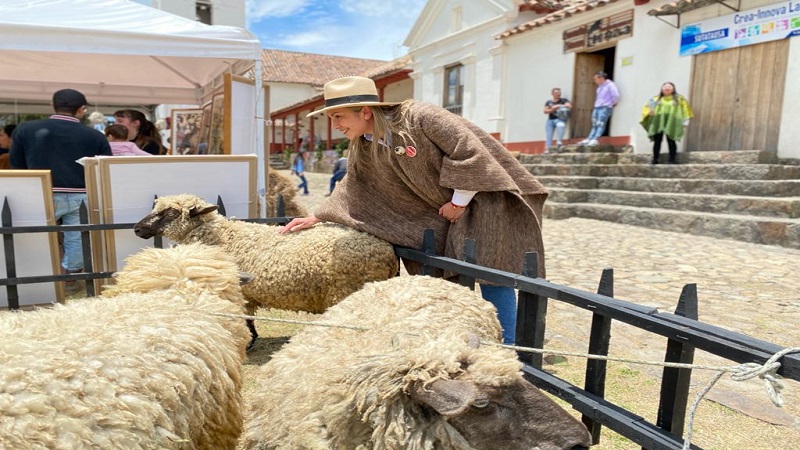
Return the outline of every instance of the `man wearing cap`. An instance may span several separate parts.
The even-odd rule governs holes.
[[[88,102],[81,92],[71,89],[62,89],[53,94],[52,105],[55,113],[46,119],[24,122],[16,128],[10,154],[10,164],[12,169],[34,169],[51,171],[56,219],[61,219],[63,225],[74,225],[79,223],[79,208],[81,203],[87,200],[83,166],[75,161],[81,158],[101,155],[112,156],[110,147],[104,135],[89,127],[82,125],[81,120],[86,113]],[[80,232],[65,232],[64,237],[62,267],[68,273],[79,272],[84,268]]]

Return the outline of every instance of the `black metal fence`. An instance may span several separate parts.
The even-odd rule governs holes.
[[[434,233],[429,230],[425,235],[422,250],[394,247],[398,256],[422,264],[422,273],[431,275],[438,269],[458,274],[460,284],[473,287],[477,279],[501,286],[513,287],[519,291],[516,335],[518,346],[542,349],[544,345],[548,300],[559,301],[593,312],[591,330],[586,352],[596,355],[608,355],[611,325],[614,320],[666,337],[665,362],[692,363],[695,348],[739,363],[765,363],[770,357],[783,349],[777,345],[697,321],[697,294],[695,285],[685,285],[674,313],[658,312],[656,308],[643,306],[614,298],[613,270],[607,269],[602,273],[597,294],[537,279],[537,258],[535,253],[526,254],[524,266],[519,275],[475,265],[476,242],[466,241],[464,261],[434,255]],[[649,450],[677,450],[683,447],[683,436],[691,369],[664,367],[657,419],[654,423],[604,399],[606,380],[606,360],[591,360],[587,362],[585,383],[582,388],[567,382],[542,370],[542,354],[522,352],[518,355],[524,363],[524,376],[534,384],[571,404],[581,414],[596,443],[599,439],[601,426],[605,426]],[[85,207],[81,213],[82,225],[14,227],[10,211],[5,201],[2,212],[2,233],[7,272],[0,282],[7,289],[10,308],[18,307],[16,285],[73,280],[91,280],[111,277],[111,272],[91,272],[89,231],[98,230],[133,229],[133,224],[88,225]],[[86,273],[67,275],[16,277],[14,255],[14,234],[51,232],[78,231],[82,233]],[[790,354],[782,357],[777,374],[800,382],[800,356]],[[285,223],[283,203],[279,198],[277,218],[248,220],[259,223]],[[95,295],[91,283],[87,283],[87,295]],[[225,214],[224,204],[218,198],[219,212]]]

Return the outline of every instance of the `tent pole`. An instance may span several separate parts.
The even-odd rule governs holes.
[[[258,162],[258,196],[261,206],[260,211],[260,217],[266,217],[266,187],[268,182],[267,177],[267,168],[268,160],[265,156],[264,149],[264,136],[265,102],[263,84],[261,53],[260,47],[257,52],[257,56],[254,62],[254,81],[256,97],[255,106],[255,143]]]

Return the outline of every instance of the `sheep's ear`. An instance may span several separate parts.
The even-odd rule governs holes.
[[[194,207],[189,210],[189,217],[195,217],[201,215],[210,213],[216,211],[218,208],[218,206],[214,205],[204,207],[200,208],[198,207]]]
[[[242,271],[238,272],[240,282],[240,286],[246,285],[247,284],[251,282],[255,277],[251,274],[246,272],[240,272]]]
[[[437,380],[427,385],[418,382],[411,386],[410,395],[416,401],[428,405],[442,415],[454,415],[463,412],[474,401],[478,391],[474,383],[465,381],[449,380]]]

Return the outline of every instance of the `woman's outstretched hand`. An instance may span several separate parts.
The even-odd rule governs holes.
[[[321,221],[313,215],[307,217],[301,218],[295,218],[286,225],[282,227],[278,230],[279,234],[284,234],[310,228]]]
[[[456,223],[460,219],[464,213],[467,207],[454,205],[452,202],[447,202],[439,208],[439,214],[443,216],[452,223]]]

